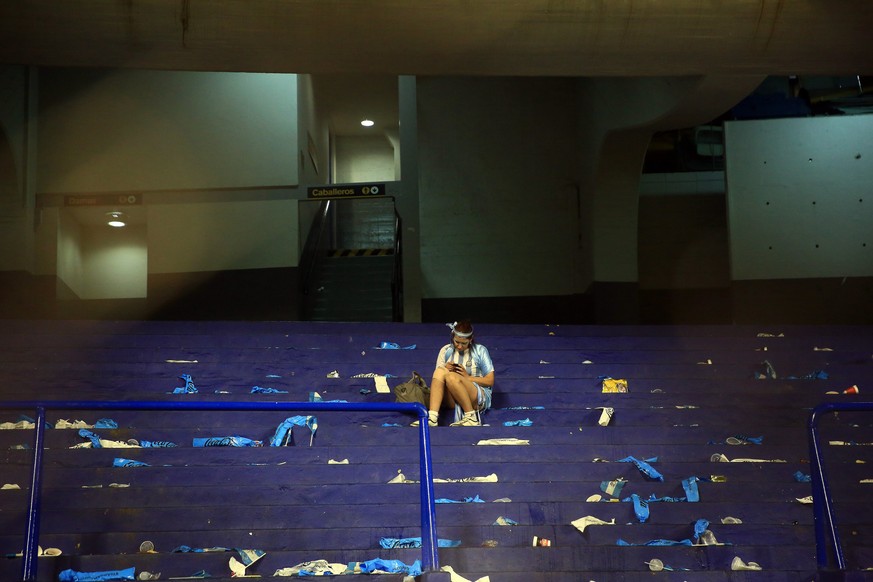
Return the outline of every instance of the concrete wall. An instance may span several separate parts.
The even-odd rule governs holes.
[[[728,288],[730,284],[728,254],[724,171],[644,174],[640,182],[638,259],[639,263],[639,284],[641,290],[674,290]]]
[[[575,185],[575,101],[573,80],[509,78],[482,79],[450,78],[418,78],[418,146],[421,230],[421,267],[424,298],[566,295],[582,290],[574,285],[577,268],[571,249],[576,248],[579,236],[578,200]]]
[[[870,229],[873,218],[873,115],[781,119],[727,123],[725,129],[727,160],[726,166],[732,276],[733,280],[847,277],[873,277],[873,239]]]
[[[82,229],[81,247],[82,245],[82,286],[81,299],[120,299],[147,298],[147,273],[148,259],[147,234],[145,226],[129,226],[120,229],[102,226]]]
[[[374,182],[394,181],[396,172],[395,167],[395,153],[393,144],[384,134],[374,136],[336,136],[334,152],[335,158],[335,183]]]
[[[297,202],[293,200],[237,202],[156,205],[148,207],[149,273],[176,273],[284,267],[296,266],[299,256],[297,233]]]
[[[57,255],[57,278],[72,294],[74,298],[81,298],[84,293],[82,227],[74,217],[68,213],[62,212],[58,214],[56,241],[57,245],[56,249]]]
[[[328,124],[319,105],[312,79],[310,75],[297,75],[298,101],[298,136],[300,179],[300,184],[323,184],[329,182],[330,167],[329,152],[329,131]]]
[[[295,75],[41,68],[39,82],[39,146],[37,192],[54,193],[171,190],[291,185],[297,183],[297,84]]]
[[[32,203],[28,204],[26,188],[26,146],[27,138],[28,72],[25,67],[6,65],[0,65],[0,270],[25,270],[30,268],[32,238],[28,229]]]

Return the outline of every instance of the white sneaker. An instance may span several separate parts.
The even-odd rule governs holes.
[[[428,411],[428,427],[434,427],[438,426],[438,413],[435,411]],[[417,427],[421,424],[418,419],[410,424],[411,427]]]
[[[466,413],[458,422],[451,423],[450,426],[481,426],[481,423],[479,419],[478,412],[473,411]]]

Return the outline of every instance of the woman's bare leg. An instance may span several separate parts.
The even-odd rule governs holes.
[[[456,373],[449,373],[444,376],[444,384],[447,393],[445,399],[449,401],[449,406],[460,405],[462,409],[465,413],[478,410],[478,391],[476,386],[466,377]]]

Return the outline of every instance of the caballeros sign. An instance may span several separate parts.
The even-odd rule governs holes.
[[[89,195],[85,194],[83,195],[70,195],[64,196],[64,205],[69,207],[72,206],[113,206],[122,205],[126,206],[143,204],[140,196],[136,194],[95,194]]]
[[[321,186],[308,188],[308,198],[341,198],[354,197],[381,196],[385,195],[385,184],[358,184],[354,185]]]

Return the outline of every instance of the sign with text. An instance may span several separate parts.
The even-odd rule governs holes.
[[[341,185],[319,186],[308,188],[308,197],[317,199],[322,198],[338,198],[355,197],[384,196],[386,191],[385,184],[354,184],[350,185]]]
[[[142,205],[142,197],[137,194],[124,193],[126,194],[86,194],[68,195],[64,196],[64,206],[121,206]]]

